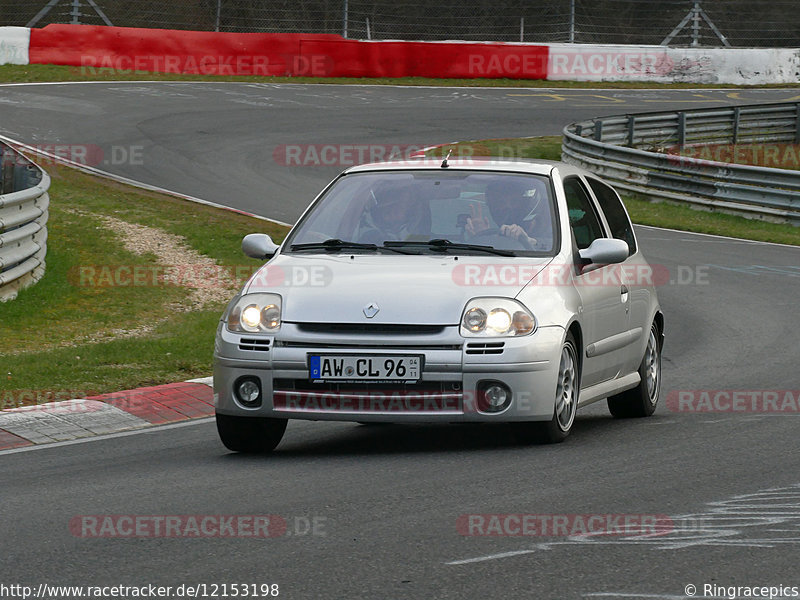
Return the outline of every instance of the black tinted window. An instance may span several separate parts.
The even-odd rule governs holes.
[[[608,223],[613,237],[624,241],[628,244],[630,253],[633,254],[636,250],[636,245],[631,223],[628,217],[620,199],[616,193],[611,187],[596,179],[587,178],[590,186],[595,195]]]

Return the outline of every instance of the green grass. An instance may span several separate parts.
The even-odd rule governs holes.
[[[156,257],[151,254],[139,255],[126,251],[116,234],[94,215],[108,215],[125,221],[154,227],[184,237],[187,245],[220,264],[250,272],[260,263],[244,256],[240,250],[241,238],[247,233],[266,232],[279,242],[288,229],[268,222],[99,179],[69,168],[50,165],[47,169],[52,178],[46,276],[37,284],[21,291],[16,300],[0,304],[0,355],[2,359],[0,390],[31,390],[55,393],[72,390],[74,397],[181,380],[210,374],[215,327],[225,304],[223,300],[198,310],[180,312],[173,307],[185,304],[190,290],[174,285],[100,285],[90,278],[81,283],[80,268],[123,265],[144,268],[154,267]],[[132,337],[119,336],[115,330],[130,330],[156,323],[153,331]],[[233,291],[221,294],[232,298]]]
[[[579,82],[518,79],[493,79],[485,78],[463,79],[440,79],[416,77],[394,78],[346,78],[302,77],[236,76],[187,75],[106,69],[101,68],[51,65],[1,65],[0,70],[0,83],[24,83],[74,81],[230,81],[274,83],[366,84],[377,85],[430,86],[559,88],[590,89],[601,87],[608,89],[731,89],[796,87],[789,84],[746,86],[719,84],[696,84],[690,83],[658,84],[643,82]]]
[[[622,197],[633,221],[638,224],[754,240],[793,245],[800,245],[800,227],[745,218],[740,216],[702,210],[683,205],[665,202],[652,202],[639,196],[624,193]],[[498,156],[560,160],[561,154],[561,136],[542,136],[526,138],[467,141],[443,146],[429,151],[428,156],[441,156],[453,147],[452,156]]]

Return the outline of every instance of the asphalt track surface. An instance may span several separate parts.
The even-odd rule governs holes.
[[[281,598],[515,598],[559,600],[577,598],[684,598],[688,584],[697,586],[696,597],[729,597],[702,586],[800,586],[800,457],[797,434],[800,416],[751,412],[675,412],[663,400],[654,418],[614,421],[600,402],[579,413],[571,438],[560,446],[519,446],[501,429],[485,427],[367,427],[354,424],[291,422],[278,452],[264,458],[229,454],[218,441],[212,421],[0,454],[0,584],[115,585],[279,584]],[[799,95],[800,91],[613,91],[481,90],[267,86],[212,84],[102,84],[0,88],[0,129],[24,142],[143,146],[144,165],[106,165],[122,175],[283,220],[292,220],[337,167],[282,167],[271,160],[275,145],[319,143],[440,143],[458,139],[558,133],[567,122],[592,116],[691,106],[777,101]],[[800,249],[647,228],[636,229],[649,262],[668,267],[672,278],[658,289],[667,322],[662,398],[680,390],[793,390],[797,399],[800,350],[795,326],[800,285]],[[70,520],[79,515],[266,515],[285,518],[290,535],[267,539],[82,538],[69,531]],[[605,514],[669,515],[674,529],[658,537],[465,536],[456,525],[460,515],[491,513],[548,515]],[[307,519],[316,519],[316,532],[307,532]]]

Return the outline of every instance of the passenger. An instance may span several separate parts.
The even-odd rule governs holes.
[[[540,245],[533,233],[546,230],[548,224],[538,222],[546,219],[546,215],[540,215],[538,209],[542,199],[536,196],[542,192],[529,183],[505,177],[499,177],[488,184],[485,194],[491,217],[497,227],[492,227],[491,222],[483,214],[482,205],[471,205],[471,216],[467,220],[465,230],[471,237],[494,234],[514,239],[527,249],[533,249]]]

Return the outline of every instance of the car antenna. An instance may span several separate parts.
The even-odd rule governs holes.
[[[441,168],[447,168],[449,167],[448,160],[453,150],[452,146],[448,151],[448,152],[441,164]]]

